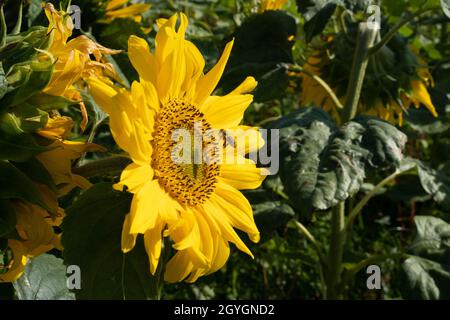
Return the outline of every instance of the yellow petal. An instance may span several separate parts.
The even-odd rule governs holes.
[[[154,275],[158,266],[159,260],[161,254],[162,242],[162,230],[164,226],[163,223],[158,223],[155,228],[147,230],[144,234],[144,241],[145,249],[149,258],[150,271],[152,275]]]
[[[219,82],[229,58],[233,46],[234,40],[232,40],[226,45],[221,57],[215,66],[205,75],[200,78],[197,84],[197,91],[194,100],[195,104],[201,105],[205,101],[207,97],[211,95],[213,91],[216,87]]]
[[[223,239],[220,235],[216,235],[215,237],[214,244],[214,253],[210,270],[208,270],[207,274],[213,273],[223,267],[228,259],[230,253],[230,249],[228,243],[225,241]]]
[[[171,258],[167,264],[164,276],[164,280],[170,283],[180,282],[186,278],[191,272],[193,268],[192,262],[189,258],[189,256],[186,251],[179,251]]]
[[[134,234],[130,233],[131,221],[130,214],[126,214],[122,229],[121,242],[121,247],[123,252],[126,253],[130,251],[134,248],[136,241],[137,234]]]
[[[204,114],[206,119],[211,125],[213,128],[220,129],[225,129],[239,125],[243,118],[245,110],[246,110],[253,100],[253,96],[249,94],[241,95],[232,95],[230,94],[222,97],[214,96],[209,97],[201,108],[201,110]]]
[[[242,94],[251,92],[256,88],[257,84],[257,81],[253,78],[255,77],[247,77],[240,85],[233,90],[230,94],[237,94],[235,95]]]
[[[235,244],[239,250],[248,254],[253,258],[253,256],[251,252],[245,244],[239,237],[233,228],[227,215],[221,207],[217,206],[217,203],[212,201],[209,198],[203,205],[203,209],[205,212],[205,217],[207,216],[213,220],[215,224],[219,227],[221,235],[227,240]]]
[[[149,10],[150,6],[151,5],[145,4],[134,4],[123,8],[111,11],[107,11],[105,15],[110,18],[127,18],[134,17],[139,14],[143,13]]]
[[[250,153],[256,152],[265,145],[265,141],[262,136],[259,128],[241,125],[226,130],[227,136],[232,138],[235,147],[238,153],[244,155]]]
[[[148,181],[153,179],[153,170],[149,164],[143,166],[132,163],[125,168],[121,174],[120,183],[113,185],[116,190],[122,191],[124,186],[126,186],[128,191],[132,193],[138,192]]]
[[[435,108],[433,104],[430,96],[427,90],[425,85],[420,81],[416,80],[417,81],[412,81],[411,85],[412,85],[413,96],[411,97],[414,101],[416,105],[416,106],[421,103],[422,104],[431,112],[434,117],[438,117],[438,115]]]
[[[143,234],[149,229],[153,228],[158,217],[158,201],[162,192],[157,181],[155,180],[151,180],[144,185],[133,197],[131,205],[130,216],[130,233],[136,234],[140,233]]]
[[[219,181],[216,186],[216,192],[212,195],[210,199],[216,207],[222,209],[228,218],[232,226],[241,230],[247,233],[253,242],[258,242],[260,238],[259,236],[259,232],[255,224],[252,212],[252,207],[246,198],[237,190],[233,187],[225,183]]]
[[[261,168],[257,168],[253,160],[248,159],[241,156],[237,156],[241,159],[238,163],[232,164],[222,164],[220,167],[220,177],[221,181],[230,185],[239,190],[255,189],[259,187],[267,175],[267,170]]]
[[[175,98],[183,97],[181,90],[186,74],[186,61],[184,51],[184,39],[175,39],[169,41],[171,46],[171,51],[163,62],[158,74],[158,92],[161,103],[168,100],[166,99]],[[167,46],[169,46],[168,42]]]
[[[143,39],[133,35],[128,39],[128,55],[131,62],[133,66],[137,71],[141,79],[148,81],[155,85],[156,81],[157,70],[155,58],[151,52],[149,47],[147,41]]]
[[[154,124],[155,110],[148,102],[153,103],[148,101],[144,88],[139,82],[134,81],[131,86],[131,90],[133,102],[138,109],[136,112],[136,116],[141,122],[143,126],[146,133],[150,135],[153,131]]]
[[[106,7],[106,10],[111,10],[120,7],[130,1],[128,0],[109,0],[109,1]]]
[[[88,83],[90,92],[95,101],[106,113],[111,114],[111,100],[118,92],[117,90],[96,78],[92,77],[88,79]]]

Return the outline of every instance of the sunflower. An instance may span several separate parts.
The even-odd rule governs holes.
[[[15,201],[11,204],[14,209],[16,217],[16,237],[8,240],[8,247],[11,253],[11,257],[6,265],[2,267],[3,273],[0,273],[0,282],[11,282],[16,280],[22,275],[29,258],[35,257],[46,252],[54,248],[61,250],[60,235],[56,233],[53,227],[59,226],[64,215],[63,209],[59,208],[54,192],[44,185],[36,183],[36,187],[39,191],[43,200],[54,212],[53,214],[38,206],[24,201]]]
[[[404,47],[405,58],[401,63],[397,61],[393,52],[389,47],[385,47],[380,53],[370,59],[366,77],[357,113],[375,116],[400,126],[403,124],[403,114],[412,106],[418,108],[423,104],[434,117],[438,116],[427,88],[433,86],[434,82],[425,62],[413,48]],[[353,56],[348,47],[341,46],[342,38],[327,37],[325,45],[310,56],[303,67],[309,73],[319,75],[330,85],[343,105],[345,101],[345,91],[348,81],[346,75],[350,74],[351,61],[346,60]],[[339,122],[340,114],[335,104],[323,87],[308,75],[301,74],[301,87],[300,104],[306,106],[311,104],[320,106],[329,113]]]
[[[287,0],[261,0],[259,11],[262,12],[270,10],[279,10],[289,1]]]
[[[129,154],[133,162],[122,172],[119,183],[114,186],[118,190],[125,189],[133,194],[131,208],[124,221],[122,233],[122,251],[127,252],[133,249],[138,234],[142,234],[149,260],[151,274],[155,273],[161,253],[164,237],[170,237],[176,252],[166,266],[164,277],[167,282],[187,281],[192,283],[201,276],[209,274],[221,268],[227,261],[230,251],[229,242],[234,243],[238,249],[253,257],[251,252],[237,234],[234,228],[244,231],[254,243],[261,239],[248,201],[238,189],[253,189],[259,187],[267,172],[257,167],[253,161],[244,157],[245,153],[257,150],[262,146],[262,140],[257,129],[239,125],[246,109],[254,98],[249,93],[257,84],[253,77],[249,77],[233,91],[223,96],[211,95],[222,75],[233,45],[233,41],[228,43],[216,65],[207,74],[202,73],[206,62],[194,44],[184,39],[188,18],[182,13],[158,21],[159,29],[156,36],[155,49],[152,53],[146,41],[136,36],[130,36],[128,43],[128,54],[132,64],[139,74],[140,80],[133,83],[130,90],[113,88],[95,78],[89,82],[92,94],[97,103],[109,114],[111,132],[118,145]],[[170,140],[177,129],[185,129],[194,135],[195,123],[201,123],[202,130],[213,129],[242,129],[235,136],[253,132],[245,148],[239,149],[237,156],[240,164],[219,163],[181,164],[171,159],[175,144]],[[235,152],[228,147],[222,151],[229,154]],[[217,138],[217,145],[225,142]]]
[[[71,117],[59,116],[50,117],[45,126],[36,133],[50,140],[48,150],[39,154],[35,157],[47,169],[58,190],[52,190],[47,186],[35,182],[35,186],[44,202],[51,212],[44,209],[39,206],[23,201],[11,201],[16,217],[16,237],[8,239],[8,251],[11,256],[6,265],[0,268],[0,282],[9,282],[17,280],[23,273],[28,259],[35,257],[52,249],[62,250],[60,242],[60,234],[56,233],[54,228],[59,226],[64,215],[64,210],[58,206],[58,197],[63,196],[76,187],[86,189],[90,187],[91,183],[83,177],[72,173],[72,161],[80,157],[86,152],[104,150],[99,146],[94,144],[65,140],[70,133],[73,123]]]
[[[87,117],[83,103],[81,98],[80,89],[83,89],[83,79],[95,76],[104,80],[111,79],[118,79],[112,64],[105,61],[104,55],[110,55],[119,53],[120,51],[106,48],[83,35],[70,40],[74,26],[69,15],[63,11],[56,10],[52,4],[47,3],[44,8],[49,23],[48,28],[48,32],[52,34],[53,39],[48,51],[56,60],[53,73],[50,82],[44,90],[44,93],[54,96],[61,96],[74,101],[80,101],[80,105],[83,115],[83,119],[82,128],[86,127]],[[96,60],[90,59],[92,55]]]
[[[149,4],[135,4],[127,5],[131,0],[109,0],[106,6],[106,13],[105,11],[106,22],[109,22],[117,18],[131,18],[137,22],[141,22],[142,18],[141,14],[149,10],[150,6]]]

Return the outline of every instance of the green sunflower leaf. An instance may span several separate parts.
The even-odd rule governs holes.
[[[407,287],[403,289],[405,297],[416,299],[450,299],[450,293],[450,224],[438,218],[431,216],[418,216],[414,219],[417,231],[416,237],[408,250],[413,254],[403,264],[403,268],[407,281]]]
[[[62,225],[63,233],[62,239],[64,260],[66,265],[78,265],[81,270],[81,289],[75,291],[76,297],[80,299],[146,299],[151,297],[151,291],[156,279],[150,275],[148,259],[141,240],[137,241],[135,248],[127,254],[123,254],[121,250],[121,231],[125,215],[129,212],[132,195],[114,191],[111,183],[100,183],[83,193],[78,199],[66,212],[67,213]]]
[[[49,254],[44,254],[32,259],[28,262],[23,275],[16,281],[13,284],[15,291],[15,295],[18,300],[74,300],[75,298],[74,294],[70,292],[67,286],[66,268],[61,259]]]
[[[4,110],[8,107],[12,107],[24,102],[33,95],[45,89],[51,78],[53,73],[53,69],[54,65],[52,61],[39,61],[35,60],[25,64],[15,65],[12,69],[10,74],[7,75],[8,83],[12,84],[12,89],[4,96],[0,111]]]
[[[444,172],[439,170],[433,169],[423,162],[419,160],[410,158],[405,158],[401,163],[402,166],[408,166],[413,169],[415,168],[420,181],[422,187],[429,195],[433,197],[433,200],[440,204],[445,208],[450,208],[450,176]]]
[[[270,124],[270,128],[280,128],[280,176],[287,194],[296,207],[307,211],[313,208],[323,210],[327,209],[346,199],[359,191],[366,176],[366,170],[373,168],[386,168],[398,166],[403,156],[402,152],[406,141],[406,136],[390,124],[378,119],[370,117],[359,117],[338,129],[335,124],[325,112],[316,108],[305,108],[286,116]]]

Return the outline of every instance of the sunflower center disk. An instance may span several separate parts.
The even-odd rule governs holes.
[[[155,174],[161,186],[174,198],[184,205],[197,206],[207,200],[215,188],[216,178],[220,172],[218,163],[214,161],[206,161],[205,154],[209,157],[216,157],[217,149],[211,146],[218,145],[219,139],[207,134],[212,129],[204,118],[203,114],[195,106],[181,99],[173,99],[162,105],[158,114],[153,135],[153,153],[152,166],[155,170]],[[204,138],[209,135],[209,139]]]

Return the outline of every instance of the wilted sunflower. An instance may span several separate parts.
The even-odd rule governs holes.
[[[54,248],[61,250],[60,235],[56,234],[53,227],[60,225],[64,212],[58,205],[54,192],[48,187],[44,185],[35,183],[37,190],[39,190],[41,197],[48,207],[52,209],[53,213],[50,213],[39,206],[27,202],[16,200],[12,201],[11,206],[16,214],[16,232],[17,236],[8,240],[8,244],[9,250],[5,250],[5,253],[10,253],[10,257],[3,257],[3,261],[7,261],[7,265],[0,267],[0,282],[11,282],[17,280],[22,274],[25,268],[28,258],[35,257]]]
[[[239,229],[247,233],[253,242],[259,242],[259,233],[254,221],[250,204],[238,189],[255,189],[263,182],[265,172],[257,167],[252,160],[244,158],[244,153],[256,150],[262,145],[258,129],[239,126],[244,113],[254,97],[246,93],[252,91],[258,83],[250,76],[232,92],[224,96],[211,95],[220,80],[232,48],[233,40],[227,44],[217,64],[207,74],[202,73],[206,62],[194,44],[184,39],[188,21],[184,13],[158,22],[159,30],[156,36],[155,49],[152,53],[146,41],[133,35],[129,40],[128,52],[131,62],[140,75],[140,81],[132,84],[131,91],[113,88],[95,79],[90,82],[91,91],[95,100],[109,114],[111,131],[118,145],[128,153],[133,161],[123,172],[119,183],[114,187],[121,190],[125,187],[134,194],[130,211],[124,222],[122,236],[122,251],[127,252],[133,249],[138,234],[143,234],[145,247],[149,257],[151,274],[155,273],[160,257],[163,237],[170,237],[174,243],[173,248],[178,250],[166,266],[165,280],[171,282],[186,280],[191,283],[201,276],[214,272],[222,267],[227,260],[230,252],[229,242],[233,243],[242,251],[252,256],[250,251],[233,228]],[[243,164],[226,164],[208,163],[184,165],[175,163],[171,157],[174,146],[170,136],[178,129],[194,130],[194,122],[200,122],[204,129],[235,129],[239,128],[258,133],[238,156]]]
[[[59,226],[64,215],[64,210],[58,206],[58,197],[63,196],[76,187],[86,189],[91,186],[90,182],[83,177],[72,173],[72,161],[80,157],[86,152],[103,150],[100,146],[93,144],[66,140],[73,125],[72,119],[68,117],[56,116],[49,119],[45,127],[36,133],[53,141],[48,147],[49,151],[40,153],[36,157],[47,170],[55,183],[57,190],[51,190],[48,186],[38,183],[34,183],[42,199],[49,209],[49,211],[37,205],[22,201],[14,200],[11,204],[16,216],[16,227],[17,237],[8,240],[8,246],[11,257],[3,257],[8,263],[0,269],[0,282],[9,282],[17,280],[23,273],[28,258],[35,257],[54,248],[61,250],[60,235],[55,232],[54,227]]]
[[[370,58],[365,80],[361,95],[361,101],[358,107],[358,113],[372,115],[401,126],[403,122],[403,114],[412,106],[418,108],[423,104],[436,118],[437,114],[427,88],[433,85],[433,80],[426,64],[414,50],[406,46],[400,39],[396,38],[393,42],[392,49],[388,46],[383,47],[381,51]],[[336,94],[343,105],[345,101],[345,97],[352,61],[353,53],[351,48],[342,37],[325,37],[325,43],[311,55],[303,68],[310,73],[318,75],[326,81]],[[308,75],[302,75],[300,103],[305,106],[312,104],[322,107],[338,121],[340,121],[339,111],[333,101],[323,87]]]
[[[70,40],[68,40],[72,34],[74,28],[71,17],[65,12],[56,10],[52,4],[47,3],[44,8],[49,23],[48,32],[52,34],[52,42],[48,51],[56,60],[52,77],[44,92],[50,95],[57,96],[62,96],[71,100],[80,101],[80,105],[82,109],[84,118],[81,127],[84,128],[87,120],[84,107],[79,90],[83,87],[82,79],[86,79],[94,76],[105,80],[109,78],[117,79],[117,76],[112,65],[104,60],[104,55],[118,54],[120,51],[106,48],[83,35]],[[95,60],[90,59],[92,54]]]
[[[76,187],[86,189],[90,187],[91,183],[82,176],[72,173],[72,161],[77,159],[87,152],[104,151],[104,148],[96,144],[76,141],[65,140],[73,126],[73,121],[70,117],[60,116],[50,117],[45,127],[37,132],[40,135],[54,141],[48,146],[49,151],[39,153],[36,157],[45,167],[52,177],[54,182],[58,188],[58,195],[61,196],[66,194]]]
[[[259,11],[262,12],[270,10],[279,10],[289,1],[287,0],[261,0]]]

